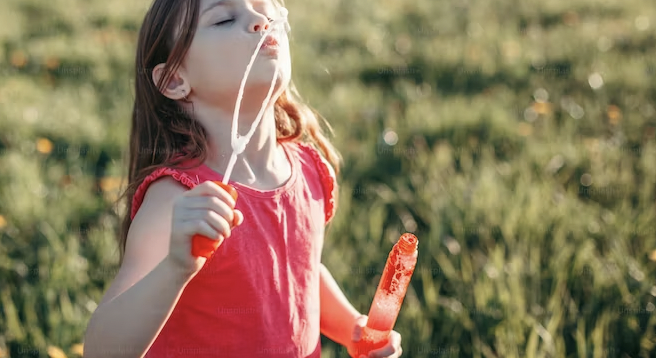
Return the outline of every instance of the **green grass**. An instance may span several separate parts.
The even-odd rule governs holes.
[[[639,0],[468,1],[310,1],[289,4],[295,81],[306,99],[334,125],[334,141],[346,160],[340,180],[340,208],[326,238],[323,260],[356,308],[367,313],[389,249],[404,231],[415,232],[420,240],[418,265],[395,329],[403,335],[404,357],[653,357],[656,352],[656,285],[656,121],[656,6]],[[117,208],[111,207],[116,180],[126,173],[122,157],[126,147],[133,93],[131,78],[137,31],[149,3],[132,1],[6,0],[0,3],[0,294],[0,357],[57,357],[50,345],[74,357],[75,344],[81,343],[87,321],[117,271]],[[345,350],[324,337],[322,357],[347,357]],[[392,147],[383,140],[385,131],[396,133],[397,141]],[[600,77],[604,85],[591,87]]]

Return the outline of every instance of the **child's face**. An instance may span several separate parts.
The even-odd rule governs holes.
[[[201,0],[197,32],[182,64],[182,69],[195,97],[204,102],[224,106],[234,106],[240,84],[247,66],[265,30],[271,26],[271,21],[279,17],[280,12],[270,0]],[[245,90],[245,101],[248,93],[255,94],[261,103],[268,92],[277,66],[280,72],[274,94],[280,94],[289,82],[291,75],[291,69],[288,39],[283,26],[276,26],[280,31],[275,30],[270,33],[278,43],[277,49],[271,47],[259,51],[247,79]]]

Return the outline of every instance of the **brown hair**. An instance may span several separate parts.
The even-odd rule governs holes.
[[[160,91],[180,65],[193,40],[198,22],[200,0],[155,0],[146,14],[139,33],[136,54],[135,100],[132,115],[132,124],[129,138],[128,167],[128,186],[116,201],[125,200],[126,211],[122,220],[118,241],[121,264],[124,257],[128,231],[131,224],[131,206],[136,189],[150,173],[161,167],[181,168],[180,163],[188,159],[198,159],[201,164],[207,157],[207,134],[199,122],[187,114],[177,102],[166,97]],[[291,82],[275,103],[274,108],[278,142],[292,141],[308,143],[319,149],[338,174],[341,161],[340,154],[325,136],[319,122],[320,118],[332,132],[329,123],[313,109],[302,102],[294,84]],[[157,85],[152,82],[152,69],[161,62],[167,65]],[[176,160],[172,158],[184,148],[186,155]],[[281,1],[273,1],[279,6],[285,6]]]

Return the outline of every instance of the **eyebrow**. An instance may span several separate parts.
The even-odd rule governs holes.
[[[226,0],[219,0],[213,2],[201,12],[201,16],[208,11],[216,7],[223,5],[225,5]]]
[[[201,16],[210,10],[214,8],[219,6],[226,5],[233,2],[233,0],[218,0],[213,2],[201,12],[200,16]],[[254,0],[251,2],[263,4],[271,3],[271,1],[261,0]]]
[[[228,5],[228,3],[232,3],[234,1],[232,0],[217,0],[212,3],[203,10],[200,14],[200,16],[213,9],[216,7],[224,5]],[[252,0],[251,2],[259,4],[266,5],[272,4],[272,2],[271,1],[263,0]]]

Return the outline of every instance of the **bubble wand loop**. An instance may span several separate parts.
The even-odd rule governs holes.
[[[247,66],[241,82],[235,107],[233,114],[231,129],[231,144],[232,152],[222,182],[214,181],[230,194],[236,202],[238,196],[236,190],[228,184],[233,169],[238,155],[242,154],[260,122],[266,108],[266,104],[270,101],[273,92],[274,86],[280,70],[277,64],[267,96],[263,102],[258,114],[248,133],[244,136],[240,137],[237,131],[239,113],[245,85],[253,64],[259,52],[262,45],[268,36],[274,31],[283,32],[277,26],[282,25],[285,32],[290,30],[287,20],[288,11],[284,8],[280,8],[280,17],[271,21],[271,26],[264,32]],[[197,234],[192,237],[192,256],[210,258],[221,243],[217,240],[211,239],[202,235]],[[236,224],[237,218],[235,215],[235,221],[232,225]]]
[[[237,132],[238,117],[246,81],[256,57],[257,57],[260,48],[267,37],[275,29],[277,24],[287,25],[287,10],[281,7],[281,16],[273,21],[271,27],[265,31],[258,44],[246,68],[244,76],[240,85],[237,100],[233,114],[233,119],[231,129],[231,145],[233,152],[230,158],[222,183],[227,185],[236,160],[237,155],[241,154],[250,140],[262,117],[265,109],[265,104],[269,102],[272,94],[275,82],[279,72],[279,68],[277,65],[271,84],[269,91],[257,116],[248,133],[241,138]],[[285,29],[289,28],[286,25]]]

